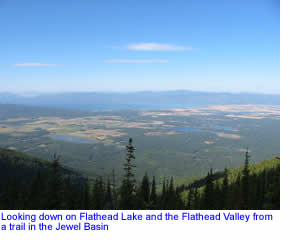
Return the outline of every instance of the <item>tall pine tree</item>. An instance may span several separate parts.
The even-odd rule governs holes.
[[[213,193],[214,193],[213,176],[212,169],[211,169],[207,176],[206,181],[206,183],[204,193],[203,205],[203,209],[209,210],[214,209],[214,198]]]
[[[153,176],[152,184],[151,188],[150,201],[153,209],[155,209],[157,204],[157,198],[156,187],[155,176]]]
[[[142,180],[141,187],[141,192],[142,200],[147,204],[149,204],[150,196],[150,186],[149,179],[147,174],[146,172]]]
[[[61,172],[59,161],[60,156],[56,154],[53,155],[53,160],[51,173],[49,177],[48,189],[47,196],[47,208],[53,210],[63,209],[62,208],[63,194],[63,190]]]
[[[222,184],[222,190],[221,188],[222,193],[221,200],[221,206],[220,204],[221,209],[225,209],[228,204],[228,187],[229,189],[228,182],[228,171],[226,167],[224,171],[224,176]]]
[[[245,153],[245,161],[242,178],[242,209],[248,209],[249,207],[249,165],[249,159],[250,157],[248,151],[248,147]]]
[[[127,151],[126,157],[126,161],[124,165],[125,174],[121,185],[120,194],[120,208],[129,210],[130,209],[134,209],[135,198],[136,194],[136,182],[134,176],[133,170],[136,166],[133,163],[135,157],[134,153],[135,149],[132,142],[133,142],[131,137],[128,144],[126,147]]]

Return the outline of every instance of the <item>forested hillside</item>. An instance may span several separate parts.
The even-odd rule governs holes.
[[[0,148],[0,209],[31,209],[54,208],[54,197],[60,193],[56,193],[63,191],[63,188],[58,188],[60,182],[67,181],[72,182],[76,189],[80,189],[86,182],[84,177],[75,170],[65,167],[59,166],[58,161],[59,156],[55,155],[51,157],[54,158],[53,162],[41,159],[11,150]]]
[[[280,156],[257,163],[249,164],[249,155],[246,151],[245,158],[245,165],[237,168],[226,169],[222,172],[213,173],[211,170],[206,177],[187,185],[184,185],[178,188],[178,191],[183,193],[183,199],[186,199],[187,208],[194,209],[280,209]]]
[[[0,204],[0,209],[280,209],[280,156],[259,163],[249,164],[249,153],[245,152],[245,165],[238,168],[225,169],[225,171],[213,173],[211,169],[207,176],[190,184],[174,187],[174,178],[164,179],[161,192],[157,191],[157,184],[154,177],[150,180],[146,172],[141,181],[135,178],[135,149],[131,138],[127,146],[126,160],[123,165],[124,173],[121,183],[115,182],[114,170],[105,180],[103,176],[96,176],[94,183],[90,183],[74,171],[60,166],[58,156],[54,156],[52,163],[9,150],[0,149],[0,169],[1,173]]]

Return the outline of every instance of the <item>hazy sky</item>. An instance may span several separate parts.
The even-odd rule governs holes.
[[[280,43],[279,0],[197,0],[82,0],[0,0],[0,91],[124,91],[147,90],[167,90],[182,89],[208,91],[252,92],[279,93]]]

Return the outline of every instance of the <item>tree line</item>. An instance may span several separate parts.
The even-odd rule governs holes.
[[[191,209],[195,210],[206,209],[280,209],[280,165],[255,173],[250,174],[249,167],[249,154],[246,150],[245,157],[245,161],[242,172],[233,180],[229,180],[227,168],[221,173],[214,173],[211,169],[206,177],[186,186],[175,186],[173,177],[163,180],[161,191],[157,191],[157,185],[154,175],[151,180],[146,172],[139,184],[136,179],[134,174],[135,164],[135,149],[131,137],[126,147],[127,152],[126,156],[126,160],[123,166],[124,174],[121,183],[117,185],[113,173],[111,178],[104,179],[103,177],[97,176],[93,184],[89,184],[88,179],[77,180],[69,175],[64,175],[57,155],[54,155],[50,170],[44,173],[39,167],[31,178],[19,178],[16,176],[10,177],[9,181],[0,188],[0,209],[48,209],[52,210],[63,209],[75,210],[80,209],[102,210],[119,209],[127,210],[132,209]]]

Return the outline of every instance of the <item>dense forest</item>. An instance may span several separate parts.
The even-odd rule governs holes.
[[[131,137],[126,147],[126,157],[123,167],[124,174],[121,182],[116,183],[114,169],[110,177],[97,176],[93,183],[89,182],[87,178],[70,169],[61,166],[57,155],[53,155],[53,161],[46,161],[10,150],[0,149],[0,169],[1,173],[0,196],[0,209],[71,209],[147,209],[280,209],[280,156],[250,165],[250,153],[246,150],[244,165],[239,168],[226,169],[221,172],[215,172],[211,169],[206,176],[186,185],[175,186],[173,177],[163,180],[162,186],[158,187],[155,177],[149,179],[147,172],[140,182],[134,174],[136,168],[135,161],[135,149]]]

